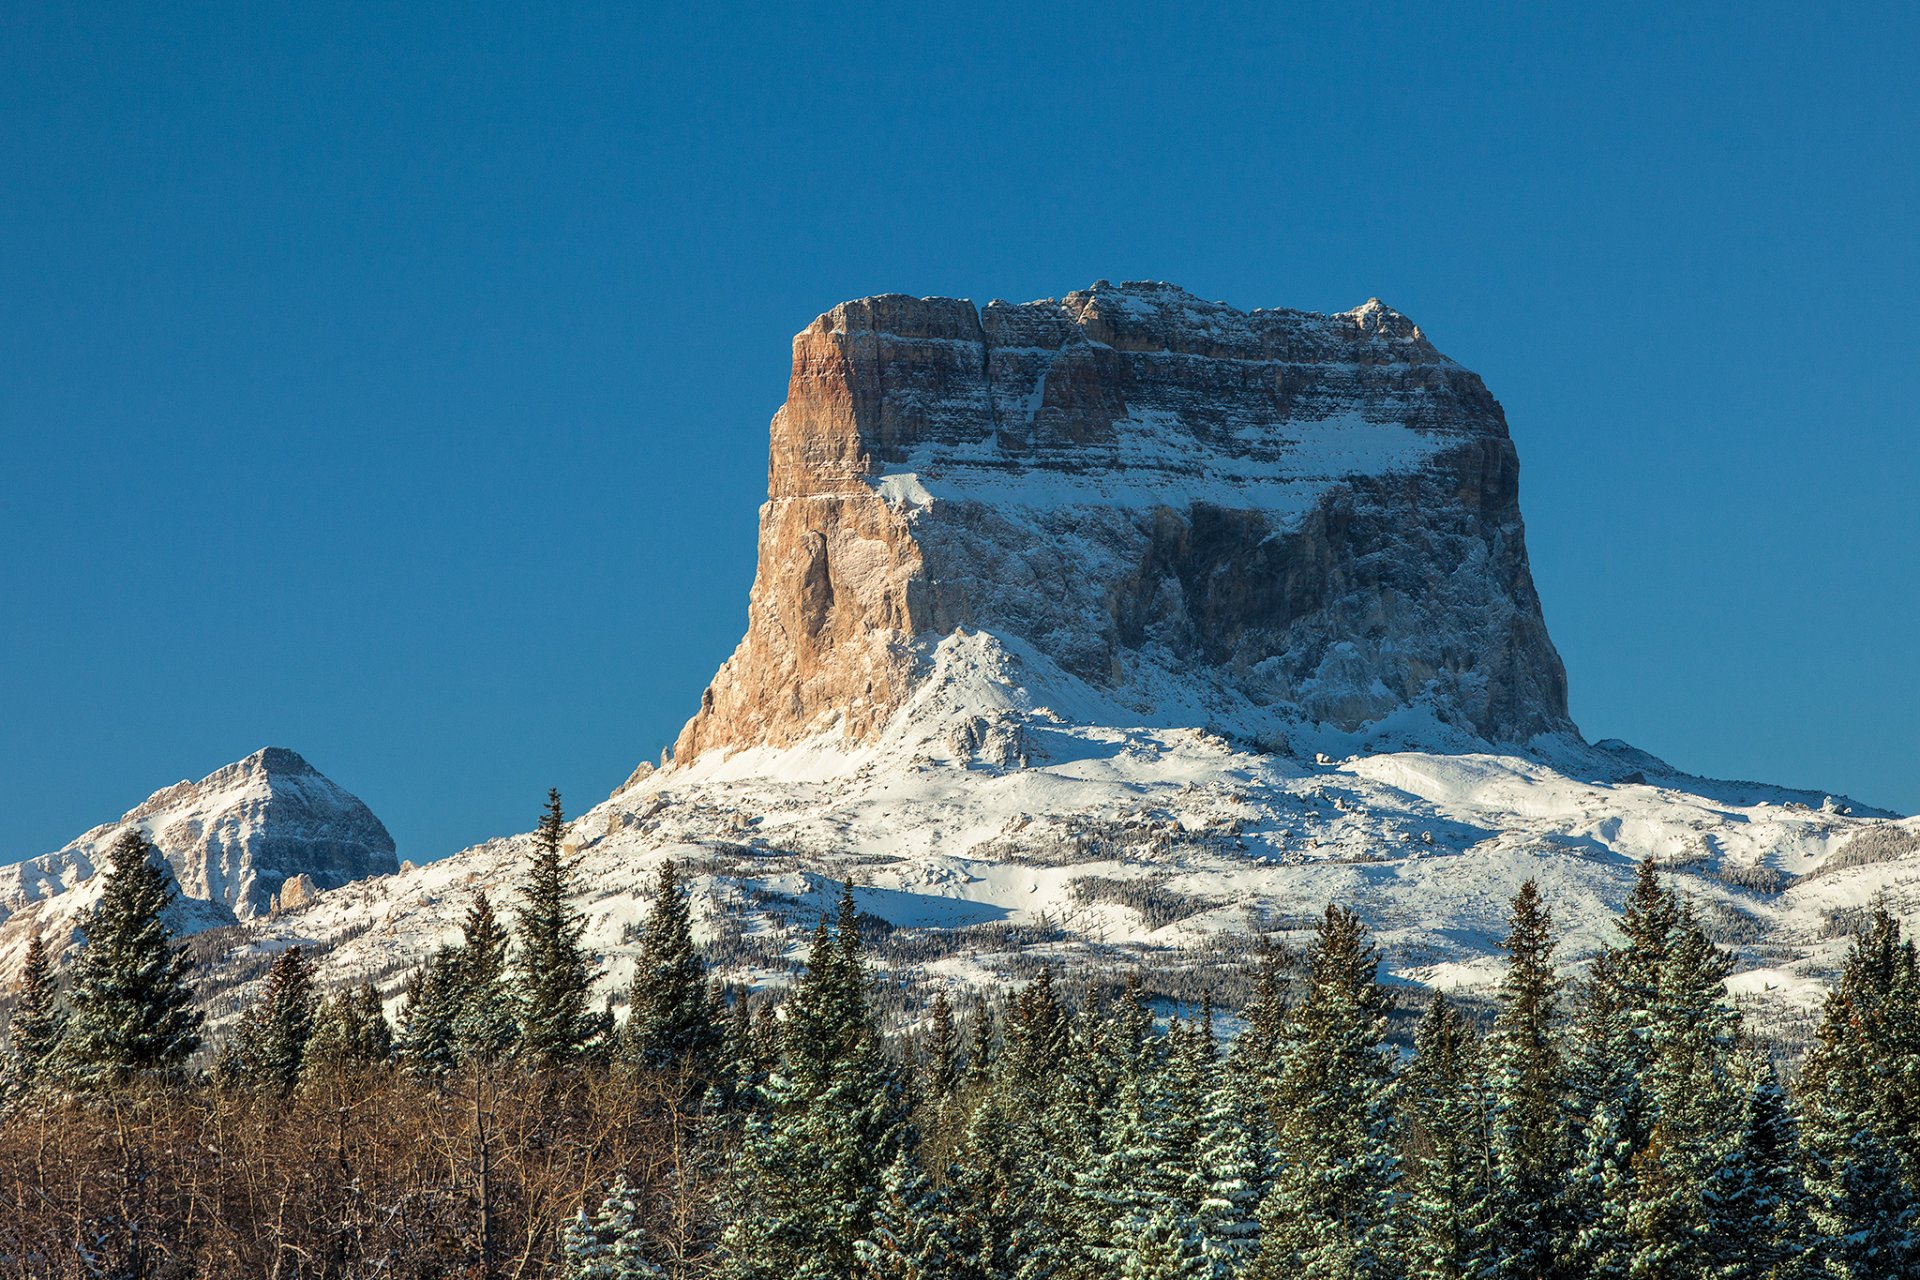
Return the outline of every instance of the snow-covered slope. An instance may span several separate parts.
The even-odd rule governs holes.
[[[862,909],[897,926],[890,961],[958,982],[988,979],[1040,951],[1069,965],[1215,964],[1244,958],[1247,939],[1261,932],[1300,942],[1327,901],[1355,906],[1377,929],[1393,976],[1436,986],[1486,987],[1495,980],[1508,900],[1528,876],[1540,881],[1565,937],[1563,957],[1576,964],[1606,940],[1640,858],[1659,858],[1742,963],[1734,984],[1777,1023],[1809,1012],[1861,905],[1882,892],[1909,916],[1920,910],[1920,824],[1862,812],[1842,797],[1679,776],[1646,756],[1586,747],[1557,761],[1483,752],[1403,751],[1295,760],[1199,728],[1141,723],[1087,683],[986,633],[964,633],[933,645],[913,700],[867,743],[830,731],[792,747],[720,752],[651,775],[573,822],[592,944],[609,958],[609,995],[623,986],[653,869],[670,857],[694,874],[706,936],[747,973],[771,974],[782,949],[795,949],[841,877],[856,882]],[[334,977],[397,976],[434,945],[451,940],[473,892],[485,890],[510,911],[527,846],[523,837],[493,842],[403,874],[359,883],[259,924],[260,943],[336,942],[325,964]],[[747,938],[735,937],[723,911],[748,919]],[[1846,868],[1850,850],[1874,858]]]
[[[130,826],[142,829],[162,853],[179,887],[176,925],[191,932],[265,915],[286,880],[304,875],[319,889],[397,870],[394,840],[368,807],[288,749],[269,746],[196,782],[184,780],[157,792],[116,821],[93,828],[59,850],[0,868],[0,972],[10,972],[33,930],[42,929],[63,944],[97,899],[103,879],[96,874],[114,840]]]

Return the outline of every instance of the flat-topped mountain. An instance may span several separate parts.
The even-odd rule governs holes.
[[[1206,722],[1274,746],[1327,730],[1358,736],[1388,726],[1416,739],[1523,744],[1541,734],[1574,740],[1563,667],[1547,634],[1528,566],[1518,498],[1518,464],[1502,411],[1479,377],[1442,355],[1409,319],[1375,301],[1341,315],[1229,308],[1162,283],[1099,284],[1064,297],[1019,305],[886,295],[837,305],[795,337],[789,397],[772,421],[769,481],[746,637],[716,677],[674,750],[684,762],[711,748],[790,744],[828,727],[867,740],[909,699],[941,637],[982,630],[1163,723]]]

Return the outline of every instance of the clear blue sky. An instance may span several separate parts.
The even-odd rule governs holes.
[[[584,809],[672,737],[743,627],[769,416],[783,397],[791,335],[838,299],[885,291],[1028,300],[1111,278],[1164,278],[1238,305],[1344,309],[1378,294],[1489,381],[1517,437],[1534,568],[1581,725],[1709,773],[1826,787],[1909,812],[1920,807],[1916,228],[1920,228],[1920,29],[1913,6],[1422,5],[1044,6],[43,5],[0,11],[0,857],[39,853],[146,796],[270,743],[292,746],[369,802],[416,859],[532,825],[549,784]]]

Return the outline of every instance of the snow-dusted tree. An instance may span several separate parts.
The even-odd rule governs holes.
[[[1466,1280],[1494,1274],[1499,1257],[1490,1230],[1493,1163],[1489,1099],[1479,1044],[1469,1021],[1445,996],[1436,992],[1415,1034],[1413,1059],[1402,1076],[1400,1091],[1407,1166],[1402,1214],[1408,1273],[1415,1280]]]
[[[583,1205],[565,1231],[562,1244],[564,1280],[655,1280],[668,1274],[663,1268],[648,1259],[647,1239],[641,1223],[639,1199],[622,1176],[615,1179],[597,1211],[591,1212]]]
[[[290,1092],[299,1080],[302,1064],[313,1029],[318,1000],[310,967],[300,946],[287,947],[274,961],[269,971],[265,991],[220,1051],[215,1070],[223,1083],[285,1093]]]
[[[1714,1280],[1792,1280],[1813,1274],[1807,1255],[1812,1242],[1805,1189],[1801,1174],[1796,1126],[1789,1104],[1771,1065],[1757,1053],[1747,1053],[1738,1066],[1742,1086],[1736,1137],[1720,1156],[1704,1195],[1710,1248],[1709,1273]]]
[[[1255,1280],[1373,1280],[1399,1273],[1391,1216],[1399,1163],[1394,1144],[1391,1051],[1384,1042],[1388,999],[1377,981],[1378,955],[1357,915],[1330,905],[1321,924],[1309,960],[1308,988],[1289,1025],[1276,1099],[1276,1173],[1260,1211],[1261,1248],[1248,1273]]]
[[[42,934],[36,931],[30,941],[9,1026],[9,1034],[17,1073],[22,1084],[30,1086],[38,1080],[57,1049],[65,1023],[65,1010],[61,1007],[51,959]]]
[[[522,903],[514,931],[517,948],[515,974],[521,1051],[535,1064],[551,1067],[573,1061],[593,1037],[597,1021],[588,1010],[592,976],[588,955],[580,944],[586,921],[570,904],[575,869],[563,849],[566,824],[558,790],[550,790],[547,806],[533,837],[533,850],[521,888]]]
[[[974,1260],[958,1230],[955,1217],[943,1191],[933,1186],[909,1151],[903,1147],[887,1170],[867,1235],[854,1243],[858,1276],[868,1280],[958,1280],[969,1275]]]
[[[464,1000],[457,948],[444,948],[419,966],[409,978],[400,1012],[395,1044],[396,1058],[409,1073],[420,1078],[439,1076],[453,1069],[459,1062],[455,1024]]]
[[[712,1076],[721,1041],[705,963],[693,941],[689,896],[679,881],[673,862],[663,863],[658,874],[654,901],[644,926],[638,963],[631,989],[630,1012],[621,1037],[621,1053],[630,1061],[653,1070],[681,1070],[700,1081]]]
[[[1258,1209],[1266,1178],[1265,1144],[1261,1135],[1265,1113],[1249,1103],[1219,1056],[1209,1052],[1202,1061],[1200,1139],[1195,1161],[1197,1202],[1191,1210],[1203,1253],[1210,1263],[1215,1280],[1236,1276],[1257,1252],[1259,1242]]]
[[[85,929],[86,945],[73,965],[69,1019],[58,1053],[59,1072],[79,1088],[117,1084],[138,1076],[178,1073],[201,1044],[202,1016],[194,1006],[190,986],[191,962],[184,947],[176,946],[162,915],[175,896],[170,874],[155,858],[153,847],[142,832],[134,827],[122,833],[109,850],[104,890]]]
[[[1800,1082],[1812,1213],[1830,1275],[1847,1277],[1920,1275],[1920,1086],[1920,965],[1913,942],[1902,938],[1899,922],[1882,906],[1877,906],[1868,929],[1852,946],[1838,983],[1829,994],[1815,1043],[1806,1059]]]
[[[370,982],[356,988],[339,990],[323,999],[314,1018],[313,1031],[308,1041],[302,1065],[302,1085],[324,1078],[337,1080],[387,1063],[393,1054],[393,1040],[380,997]]]
[[[451,1013],[451,1029],[456,1057],[462,1063],[494,1061],[509,1051],[517,1041],[518,1031],[509,972],[509,936],[484,893],[477,893],[464,919],[453,977],[457,988]]]
[[[1567,1144],[1562,1053],[1557,1018],[1560,981],[1551,962],[1555,946],[1550,915],[1533,880],[1527,880],[1512,901],[1508,935],[1502,944],[1509,956],[1500,991],[1500,1006],[1486,1049],[1492,1108],[1493,1183],[1490,1189],[1490,1231],[1499,1244],[1496,1272],[1509,1280],[1533,1280],[1550,1274],[1555,1258],[1567,1242],[1570,1227],[1564,1218]]]
[[[1157,1209],[1133,1230],[1130,1250],[1124,1256],[1118,1274],[1122,1280],[1213,1280],[1216,1273],[1213,1262],[1206,1257],[1200,1235],[1193,1223],[1176,1205],[1168,1204]]]
[[[824,920],[816,932],[805,973],[785,1002],[781,1063],[769,1086],[769,1115],[750,1124],[738,1163],[739,1193],[735,1216],[723,1239],[727,1274],[742,1280],[844,1280],[855,1268],[854,1243],[868,1235],[882,1192],[883,1176],[905,1139],[902,1094],[881,1046],[869,1004],[869,985],[851,887],[843,892],[836,928],[830,932]]]

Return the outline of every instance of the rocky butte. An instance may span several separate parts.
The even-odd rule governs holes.
[[[1529,570],[1519,503],[1519,466],[1503,413],[1478,376],[1439,353],[1412,321],[1375,300],[1344,314],[1235,309],[1159,282],[1101,283],[1061,298],[1016,305],[888,295],[839,304],[795,337],[789,397],[772,421],[769,481],[746,636],[711,684],[673,751],[684,762],[710,749],[790,744],[829,727],[868,740],[908,699],[939,637],[980,629],[1151,717],[1211,723],[1280,747],[1303,729],[1357,735],[1393,727],[1420,737],[1522,745],[1544,734],[1573,739],[1563,666],[1548,636]]]
[[[731,980],[779,982],[844,879],[877,921],[876,959],[889,969],[955,985],[1018,980],[1043,959],[1067,982],[1107,979],[1138,962],[1207,990],[1249,955],[1257,933],[1301,948],[1329,901],[1366,918],[1396,981],[1482,991],[1500,979],[1509,899],[1533,879],[1552,908],[1565,964],[1618,940],[1613,920],[1642,861],[1656,858],[1739,965],[1729,984],[1787,1037],[1805,1032],[1863,905],[1883,894],[1911,919],[1920,900],[1920,825],[1817,791],[1695,779],[1621,743],[1581,740],[1528,568],[1514,448],[1501,410],[1478,377],[1438,352],[1413,322],[1375,301],[1340,315],[1230,308],[1164,284],[1101,285],[1024,306],[887,295],[835,306],[796,337],[788,399],[776,414],[748,626],[661,769],[643,768],[569,827],[587,941],[605,961],[604,994],[621,998],[659,864],[675,861],[693,889],[702,933]],[[259,948],[315,941],[327,979],[388,984],[452,936],[477,892],[512,912],[529,845],[523,835],[309,896],[255,919],[216,981],[250,982]]]

